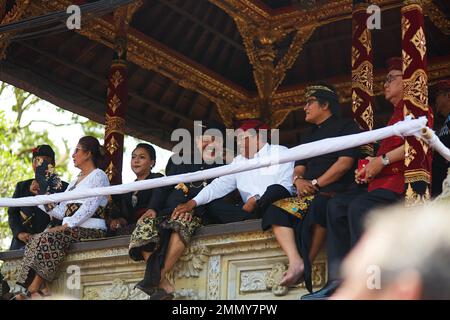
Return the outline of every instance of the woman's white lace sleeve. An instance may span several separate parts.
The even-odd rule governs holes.
[[[67,223],[68,227],[72,228],[78,226],[84,222],[91,217],[102,203],[107,201],[107,196],[99,196],[85,199],[83,203],[73,216],[64,219],[64,223]],[[91,179],[89,182],[90,187],[92,188],[109,186],[109,181],[105,173],[99,170]]]

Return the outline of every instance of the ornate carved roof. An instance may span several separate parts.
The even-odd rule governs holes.
[[[328,81],[336,85],[341,96],[345,113],[349,114],[351,64],[351,0],[330,1],[320,0],[140,0],[128,7],[129,110],[127,117],[126,133],[166,147],[170,146],[170,132],[177,127],[192,128],[192,120],[205,119],[221,119],[229,125],[233,117],[241,118],[268,115],[273,125],[281,128],[281,142],[289,146],[297,143],[305,126],[302,107],[304,89],[307,84],[319,80]],[[0,79],[25,89],[57,105],[100,122],[104,122],[107,79],[113,53],[115,22],[113,14],[82,21],[82,30],[53,33],[26,39],[15,39],[16,34],[0,34],[0,55],[4,54],[4,59],[0,61]],[[429,77],[432,82],[450,75],[450,6],[446,0],[425,0],[424,8],[429,65]],[[376,0],[382,10],[382,29],[373,31],[375,79],[375,93],[380,95],[386,59],[401,53],[400,12],[401,0]],[[2,25],[29,17],[64,10],[75,1],[63,0],[7,0],[4,8],[0,6],[0,20]],[[376,126],[384,125],[390,109],[382,97],[377,97],[374,109]]]

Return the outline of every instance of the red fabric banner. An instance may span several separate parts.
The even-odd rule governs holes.
[[[366,9],[367,4],[362,3],[355,5],[352,17],[352,81],[352,110],[354,118],[362,130],[372,130],[374,122],[373,117],[373,56],[371,34],[367,26],[367,20],[369,16]],[[363,152],[368,155],[373,155],[373,145],[367,145],[363,147]]]
[[[402,17],[402,58],[403,62],[404,116],[411,115],[415,118],[426,116],[428,119],[428,126],[433,128],[433,116],[431,108],[428,105],[428,89],[427,85],[428,79],[426,71],[427,64],[426,55],[426,42],[424,28],[424,19],[420,1],[406,1],[401,11]],[[419,205],[424,203],[430,199],[430,194],[432,151],[428,145],[419,140],[414,137],[407,137],[405,141],[405,187],[406,193],[405,198],[407,206]]]

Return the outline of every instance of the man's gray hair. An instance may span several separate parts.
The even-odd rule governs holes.
[[[374,250],[374,261],[381,269],[381,279],[382,287],[386,286],[405,272],[412,271],[417,272],[421,278],[422,299],[450,299],[450,211],[448,205],[444,204],[433,204],[417,207],[407,207],[401,206],[384,208],[373,213],[366,222],[367,228],[379,235],[371,240],[377,239],[379,243]]]

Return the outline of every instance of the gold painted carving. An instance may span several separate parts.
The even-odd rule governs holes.
[[[425,35],[423,31],[422,27],[420,27],[410,41],[414,44],[416,48],[419,52],[423,61],[424,58],[426,53],[426,42]]]
[[[31,0],[17,0],[14,5],[6,14],[0,21],[0,25],[8,24],[14,22],[18,21],[24,16],[28,13],[29,5],[30,7]],[[15,33],[13,31],[8,33],[4,33],[0,34],[0,61],[6,57],[6,51],[9,45],[11,40]],[[2,5],[2,11],[6,10],[6,0],[2,0],[4,7]],[[0,15],[0,19],[1,17],[4,15]]]
[[[107,137],[112,133],[117,133],[122,135],[124,134],[125,124],[125,119],[118,117],[106,115],[105,131],[105,137]]]
[[[106,146],[106,148],[110,155],[114,154],[118,149],[119,147],[119,145],[116,140],[113,134],[111,138],[109,141]]]
[[[115,89],[123,82],[123,78],[121,74],[118,70],[116,70],[111,78],[111,82]]]
[[[425,170],[416,170],[412,171],[406,171],[404,177],[405,175],[405,183],[412,183],[422,181],[427,182],[425,183],[430,184],[431,182],[431,178],[430,173]]]
[[[370,130],[372,129],[374,124],[373,115],[373,108],[370,102],[369,103],[369,104],[365,110],[362,114],[361,117],[368,126]]]
[[[121,105],[122,104],[121,101],[115,93],[114,95],[111,99],[108,104],[108,107],[115,113],[116,111]]]
[[[402,52],[403,70],[407,70],[412,61],[412,59],[408,54],[406,51],[402,50]]]
[[[410,23],[408,19],[404,16],[402,16],[402,38],[404,38],[406,33],[409,29],[410,27]]]
[[[352,71],[352,78],[353,86],[354,88],[358,88],[365,92],[366,94],[371,95],[373,94],[373,68],[372,63],[366,60],[359,66],[356,70]]]
[[[372,48],[371,41],[371,36],[369,30],[366,28],[361,34],[359,38],[359,40],[362,44],[366,50],[367,54],[368,55],[369,55]]]
[[[360,56],[360,54],[357,48],[356,48],[352,46],[352,67],[353,67],[356,61]]]
[[[106,175],[107,175],[109,180],[111,181],[114,176],[115,176],[116,170],[114,165],[112,161],[111,161],[105,171]]]
[[[417,153],[417,152],[405,139],[405,163],[406,167],[409,167],[410,163],[414,160],[415,156]]]
[[[403,83],[404,95],[404,100],[410,101],[413,105],[419,108],[424,111],[428,111],[428,93],[427,76],[426,72],[422,69],[418,69],[412,74],[410,78],[404,79]]]
[[[430,199],[431,198],[429,188],[427,185],[425,193],[422,195],[416,193],[413,189],[410,182],[409,184],[408,182],[408,186],[406,190],[405,197],[405,206],[408,207],[422,205],[426,204]]]

